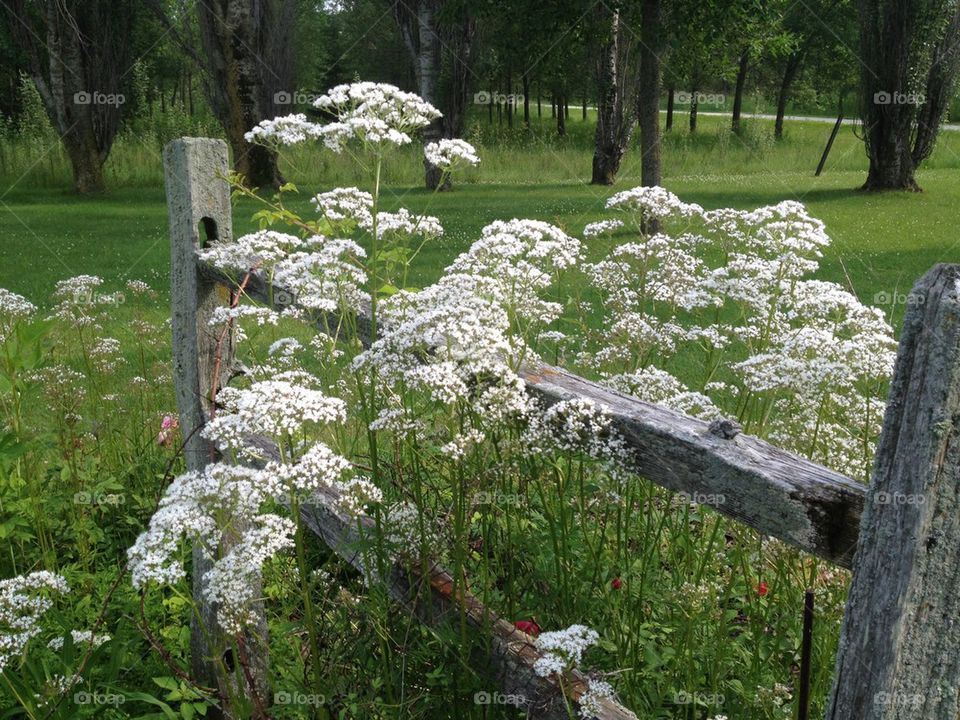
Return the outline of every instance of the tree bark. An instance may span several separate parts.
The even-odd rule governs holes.
[[[934,59],[927,77],[923,102],[918,113],[916,133],[911,155],[914,165],[918,166],[932,153],[936,138],[954,92],[960,61],[960,48],[956,39],[960,36],[960,7],[956,7],[950,19],[949,28],[934,51]]]
[[[658,186],[662,184],[661,171],[661,142],[659,105],[661,84],[661,57],[663,50],[663,34],[661,30],[660,0],[643,0],[641,11],[640,64],[639,89],[637,95],[637,112],[640,130],[641,170],[641,181],[643,186]]]
[[[698,96],[699,90],[692,90],[691,93],[689,117],[689,129],[692,134],[697,130],[698,113]]]
[[[803,54],[801,50],[797,50],[792,53],[788,59],[780,85],[777,98],[777,105],[775,125],[775,140],[781,140],[783,136],[783,126],[786,106],[790,90],[796,78],[800,68]]]
[[[672,130],[674,117],[675,89],[672,85],[667,90],[667,113],[665,129],[668,132]]]
[[[527,73],[522,74],[523,102],[524,125],[528,130],[530,126],[530,111],[529,96],[530,86],[529,77]]]
[[[405,44],[413,62],[420,97],[440,109],[443,115],[422,131],[422,138],[425,144],[446,137],[457,137],[463,134],[469,93],[470,66],[476,23],[466,11],[457,22],[448,22],[442,29],[437,18],[445,0],[392,0],[392,8]],[[425,185],[428,189],[448,190],[452,188],[451,177],[446,174],[442,188],[438,187],[443,174],[424,159]],[[498,118],[502,121],[502,107],[497,103]],[[487,109],[492,123],[492,105]],[[447,63],[440,72],[446,55]]]
[[[250,187],[279,187],[284,180],[278,168],[276,153],[269,148],[248,142],[243,135],[261,121],[282,114],[275,100],[277,92],[294,90],[292,37],[296,0],[226,0],[222,2],[202,2],[197,5],[206,74],[205,92],[214,115],[223,128],[232,152],[234,170],[243,176]]]
[[[736,78],[732,119],[732,128],[733,132],[739,134],[741,129],[742,100],[749,63],[749,48],[744,48],[741,52],[739,59],[738,70]]]
[[[635,120],[632,107],[627,96],[628,90],[634,83],[628,79],[629,42],[623,32],[619,10],[609,10],[606,5],[599,4],[596,11],[609,28],[603,43],[598,49],[595,65],[595,76],[597,88],[597,114],[591,184],[610,185],[614,183],[632,134]]]
[[[960,595],[957,590],[960,544],[960,305],[957,291],[960,269],[957,265],[936,265],[917,284],[911,292],[872,475],[865,502],[833,676],[834,684],[826,715],[827,720],[863,718],[874,720],[954,720],[960,712],[960,665],[957,661],[957,647],[960,642]]]

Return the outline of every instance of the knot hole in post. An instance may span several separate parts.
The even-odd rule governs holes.
[[[199,248],[203,249],[208,247],[219,239],[217,223],[215,220],[209,217],[201,217],[200,224],[198,230]]]

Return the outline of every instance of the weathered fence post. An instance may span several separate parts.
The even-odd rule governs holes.
[[[911,293],[872,480],[866,500],[836,664],[833,690],[827,714],[828,720],[957,720],[960,677],[960,265],[937,265],[922,278]]]
[[[217,449],[200,435],[199,430],[215,410],[213,393],[225,384],[233,365],[233,337],[229,332],[221,339],[221,330],[210,327],[209,321],[215,308],[231,304],[231,293],[226,288],[202,277],[197,269],[196,250],[210,243],[232,241],[232,222],[229,186],[224,178],[228,170],[227,146],[222,140],[183,138],[170,142],[164,149],[165,180],[171,239],[171,288],[174,378],[181,430],[185,439],[185,457],[188,470],[199,471],[219,459]],[[200,615],[193,618],[191,640],[192,672],[197,681],[219,689],[225,704],[230,697],[250,694],[233,653],[234,642],[220,633],[216,618],[216,608],[203,597],[201,581],[212,560],[195,547],[192,560],[193,595]],[[266,625],[261,612],[257,629],[245,641],[249,661],[247,669],[259,696],[265,700],[267,656]],[[229,546],[231,538],[223,537],[222,547]],[[229,717],[234,715],[228,706],[222,712]]]

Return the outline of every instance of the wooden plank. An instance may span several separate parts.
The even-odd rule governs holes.
[[[168,143],[163,154],[171,245],[171,314],[174,382],[181,430],[185,439],[184,453],[188,470],[199,471],[220,458],[215,447],[200,436],[199,430],[213,413],[215,390],[225,384],[233,362],[233,337],[229,332],[221,339],[220,331],[208,325],[215,308],[231,304],[231,295],[224,286],[203,277],[196,264],[196,252],[204,242],[232,242],[232,219],[229,190],[224,178],[229,169],[227,147],[222,140],[183,138]],[[232,641],[218,632],[215,607],[203,597],[201,581],[213,561],[195,547],[192,559],[193,596],[199,611],[192,619],[191,650],[192,673],[197,681],[219,689],[222,700],[244,693],[245,683],[232,653]],[[265,618],[261,609],[258,621],[247,635],[247,669],[260,697],[266,697],[268,660]],[[222,543],[224,551],[230,547],[231,538],[226,536]],[[230,716],[230,707],[223,707],[222,714]]]
[[[955,720],[960,714],[960,476],[960,265],[937,265],[922,278],[911,293],[882,432],[861,525],[859,546],[841,632],[828,719],[869,718],[873,720]]]
[[[524,368],[521,374],[531,392],[548,404],[577,397],[590,399],[610,409],[614,427],[621,433],[632,452],[632,470],[663,487],[708,501],[711,507],[763,533],[849,569],[855,552],[866,486],[836,472],[756,438],[737,433],[731,422],[711,433],[709,423],[637,399],[555,367],[543,364]],[[265,303],[282,288],[274,288],[272,295],[259,276],[250,297]],[[236,282],[222,273],[201,263],[204,275],[235,288]]]
[[[637,399],[555,367],[544,365],[524,369],[521,374],[531,392],[547,404],[575,398],[587,398],[609,409],[613,427],[622,435],[631,453],[631,470],[663,487],[705,500],[712,508],[761,532],[847,568],[851,567],[866,488],[843,475],[756,438],[738,433],[734,422],[712,427],[709,423]]]

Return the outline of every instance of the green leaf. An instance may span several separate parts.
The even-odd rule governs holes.
[[[167,676],[165,677],[153,677],[152,680],[156,685],[166,690],[174,691],[179,689],[179,686],[175,678]]]

